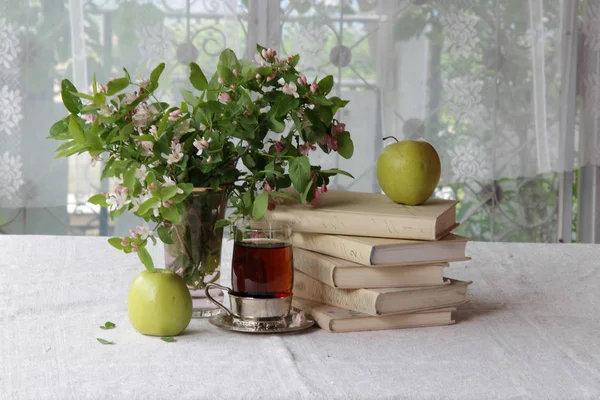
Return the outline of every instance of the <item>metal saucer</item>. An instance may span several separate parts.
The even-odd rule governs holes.
[[[314,325],[315,321],[296,312],[292,312],[280,321],[257,321],[243,320],[224,313],[221,313],[209,318],[208,322],[217,327],[231,331],[247,333],[284,333],[298,331],[306,329]]]

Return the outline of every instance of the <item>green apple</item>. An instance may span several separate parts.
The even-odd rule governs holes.
[[[405,140],[389,145],[383,149],[377,160],[377,176],[379,184],[386,195],[396,203],[411,205],[423,204],[433,193],[439,181],[441,173],[441,163],[438,153],[432,145],[425,141]]]
[[[192,315],[192,299],[188,289],[181,277],[172,271],[163,269],[157,269],[153,272],[146,270],[137,275],[131,286],[128,297],[128,313],[131,324],[139,332],[145,335],[158,336],[171,336],[178,335],[189,325]]]

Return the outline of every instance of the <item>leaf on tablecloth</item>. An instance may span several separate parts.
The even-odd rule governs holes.
[[[109,321],[107,321],[104,326],[100,326],[101,329],[106,330],[110,329],[114,329],[116,326],[115,324]]]
[[[173,343],[171,342],[176,342],[177,340],[172,337],[161,337],[161,341],[162,339],[164,342]]]
[[[113,345],[117,343],[110,341],[100,338],[96,338],[98,342],[99,342],[104,345]]]

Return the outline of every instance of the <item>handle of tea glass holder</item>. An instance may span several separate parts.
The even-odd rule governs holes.
[[[210,301],[228,314],[228,315],[233,316],[233,313],[226,307],[221,303],[216,300],[210,295],[209,290],[211,287],[215,287],[224,291],[229,292],[231,289],[222,285],[214,283],[208,283],[205,287],[205,294],[209,301]]]

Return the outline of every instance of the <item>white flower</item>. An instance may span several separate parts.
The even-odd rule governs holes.
[[[19,155],[12,156],[9,152],[4,152],[0,157],[0,200],[4,199],[10,202],[16,202],[20,190],[24,183],[22,176],[22,172],[23,164]]]
[[[188,119],[178,125],[174,130],[174,138],[178,139],[186,133],[191,132],[195,129],[191,128],[190,129],[190,124],[189,119]]]
[[[195,139],[192,145],[198,149],[198,152],[195,154],[198,155],[198,156],[202,154],[204,149],[205,150],[208,149],[210,145],[210,142],[204,139]]]
[[[163,187],[176,186],[176,182],[169,176],[164,175],[163,178],[164,182],[162,185]],[[179,188],[177,190],[178,195],[179,194],[184,193],[183,189]]]
[[[10,23],[5,18],[0,18],[0,64],[4,69],[9,70],[14,66],[13,63],[17,60],[18,54],[21,50],[18,37],[18,30],[16,26]]]
[[[146,79],[139,77],[136,79],[136,83],[141,87],[145,89],[148,85],[149,85],[150,81],[149,79]]]
[[[153,104],[148,105],[146,104],[141,104],[136,108],[136,112],[132,117],[135,127],[144,127],[148,125],[158,114],[158,110],[156,108]]]
[[[288,84],[283,85],[282,90],[282,92],[288,95],[291,95],[298,99],[299,95],[297,92],[297,87],[295,83],[291,82]]]
[[[183,158],[182,145],[182,144],[175,140],[174,139],[171,143],[171,149],[172,153],[167,155],[168,154],[163,153],[161,154],[163,158],[166,158],[167,162],[168,165],[174,164],[178,162]]]
[[[140,180],[141,183],[144,179],[145,179],[148,174],[147,168],[146,166],[142,164],[139,169],[138,167],[136,170],[136,178]],[[151,143],[153,142],[148,142]]]
[[[148,238],[151,232],[151,231],[148,225],[146,224],[142,224],[144,225],[137,226],[135,230],[135,232],[141,240],[144,240]]]
[[[137,98],[133,93],[127,93],[122,99],[120,102],[120,104],[121,106],[126,105],[128,105],[134,102]]]
[[[151,125],[149,129],[149,133],[156,138],[158,138],[158,136],[157,127],[155,125]]]
[[[19,132],[19,124],[23,117],[21,106],[22,98],[18,90],[9,90],[8,86],[3,86],[0,91],[0,133],[5,132],[8,136]],[[2,45],[0,42],[0,49]],[[0,39],[1,41],[1,34]]]
[[[280,85],[285,85],[286,82],[285,81],[283,77],[281,78],[277,81]]]
[[[152,194],[146,190],[144,189],[141,194],[137,197],[132,199],[131,202],[133,206],[131,209],[132,212],[137,212],[139,208],[140,205],[151,198],[152,198]]]
[[[153,151],[154,142],[148,141],[143,141],[142,140],[141,145],[143,149],[141,153],[142,156],[145,157],[149,157],[153,155],[154,154]]]
[[[110,194],[109,198],[106,200],[109,205],[109,210],[112,211],[118,210],[131,202],[128,198],[127,189],[122,187],[123,186],[118,186],[115,190],[115,192]]]
[[[98,112],[98,115],[105,117],[109,117],[112,116],[115,111],[113,106],[112,105],[108,105],[102,104]]]

